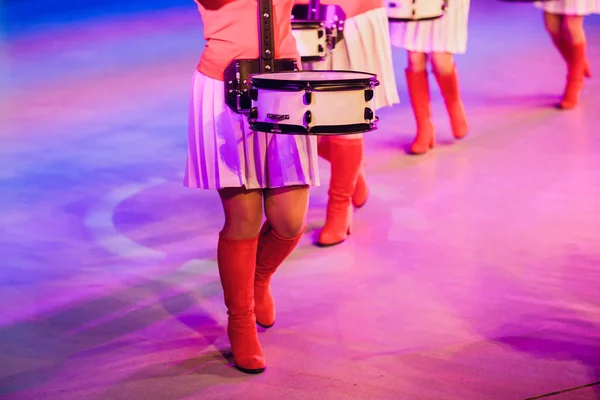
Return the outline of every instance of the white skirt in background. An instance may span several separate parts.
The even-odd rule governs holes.
[[[273,188],[297,185],[319,185],[317,144],[316,137],[299,135],[276,135],[250,131],[246,116],[235,113],[226,105],[224,95],[224,82],[210,78],[196,71],[193,76],[192,85],[192,92],[189,110],[188,141],[188,156],[184,181],[184,185],[192,188],[213,189],[244,186],[248,189]]]
[[[414,52],[432,53],[433,52],[446,52],[456,54],[461,54],[466,53],[468,33],[468,21],[470,0],[449,0],[445,14],[440,18],[432,20],[415,21],[407,22],[390,22],[390,34],[392,45]]]
[[[600,0],[550,0],[552,1],[536,2],[535,5],[546,12],[553,14],[570,15],[579,15],[600,14]]]
[[[366,72],[376,74],[380,84],[375,90],[376,94],[375,104],[377,109],[399,103],[400,101],[396,84],[392,55],[388,24],[387,12],[385,8],[378,8],[356,16],[345,21],[344,34],[344,39],[337,44],[332,54],[327,57],[325,61],[314,63],[303,63],[303,70],[344,70]]]

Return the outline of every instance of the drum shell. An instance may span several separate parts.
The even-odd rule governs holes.
[[[319,22],[292,22],[292,33],[296,41],[297,46],[302,62],[311,62],[324,60],[326,55],[327,43],[327,38],[325,28]]]
[[[374,90],[378,83],[375,79],[371,85],[354,85],[347,86],[343,84],[321,88],[317,86],[309,90],[301,90],[286,88],[279,89],[261,88],[253,87],[253,97],[250,121],[252,129],[263,132],[278,133],[326,135],[337,135],[367,132],[376,129],[378,118],[375,114],[376,108]],[[344,72],[342,71],[319,71],[329,73]]]
[[[387,11],[389,20],[393,22],[396,21],[400,22],[426,20],[436,19],[441,17],[445,14],[446,0],[386,0]]]

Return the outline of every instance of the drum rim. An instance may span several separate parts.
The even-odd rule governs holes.
[[[349,124],[333,125],[317,125],[310,127],[292,124],[283,124],[268,122],[260,122],[256,121],[250,122],[250,129],[255,131],[275,134],[313,136],[326,136],[345,135],[357,133],[367,133],[378,129],[379,117],[376,117],[373,121]]]
[[[303,27],[303,29],[315,28],[320,29],[325,29],[323,25],[323,21],[300,20],[299,20],[292,20],[291,24],[293,29],[294,25],[298,25]]]
[[[322,73],[326,72],[343,73],[352,73],[356,74],[367,75],[367,77],[352,79],[338,79],[326,81],[320,80],[303,79],[299,80],[273,79],[264,78],[274,74],[274,73],[265,73],[251,74],[250,77],[251,85],[258,89],[276,89],[282,86],[298,86],[299,90],[303,89],[308,85],[316,88],[320,87],[333,86],[343,84],[361,84],[367,86],[376,85],[378,82],[376,74],[367,72],[346,70],[326,70],[312,71],[304,70],[302,71],[286,71],[276,72],[275,74],[292,73],[300,74],[309,73]]]
[[[434,20],[442,18],[445,14],[443,13],[438,16],[425,17],[419,18],[409,18],[389,17],[388,15],[388,20],[391,22],[406,22],[423,21],[427,21]],[[539,1],[537,0],[516,0],[519,1]]]

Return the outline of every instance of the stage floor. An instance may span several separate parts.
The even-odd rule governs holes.
[[[0,398],[8,400],[320,399],[503,400],[538,398],[551,392],[554,399],[600,399],[600,17],[588,18],[589,57],[596,76],[587,81],[580,108],[565,113],[552,107],[563,90],[565,67],[543,30],[540,12],[530,5],[493,2],[472,5],[468,54],[456,58],[472,133],[458,144],[451,139],[447,117],[436,86],[432,85],[434,115],[440,145],[428,155],[413,158],[405,153],[415,128],[404,79],[405,54],[395,49],[396,73],[402,104],[380,112],[381,128],[367,135],[367,176],[372,192],[367,205],[356,213],[354,234],[341,246],[323,249],[311,244],[324,220],[327,186],[313,189],[307,235],[273,280],[279,315],[275,327],[260,334],[269,369],[260,376],[244,376],[228,364],[225,311],[215,261],[215,245],[223,219],[216,193],[183,188],[182,181],[187,142],[187,107],[192,73],[203,45],[201,22],[193,3],[181,8],[106,13],[99,17],[74,16],[6,30],[0,38],[0,142]],[[322,182],[329,180],[328,164],[321,163]]]

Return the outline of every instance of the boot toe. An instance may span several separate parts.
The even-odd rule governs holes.
[[[264,356],[252,355],[240,355],[234,358],[235,367],[239,370],[245,373],[250,374],[258,374],[263,372],[266,368],[266,362]]]
[[[340,244],[346,240],[347,237],[348,236],[337,232],[328,232],[322,231],[318,238],[317,245],[320,247],[327,247],[336,245]]]
[[[355,188],[354,192],[352,196],[352,203],[355,208],[360,208],[364,206],[368,198],[369,194],[369,190],[364,177],[361,173],[358,179]]]
[[[453,129],[453,134],[456,139],[461,139],[467,136],[468,130],[468,126],[466,122],[459,124],[457,124]]]
[[[575,108],[577,104],[578,103],[570,101],[562,100],[556,107],[562,110],[570,110]]]
[[[435,141],[431,135],[431,139],[427,142],[418,139],[414,142],[413,143],[410,148],[410,153],[414,155],[421,155],[426,153],[435,146]]]
[[[353,206],[356,208],[360,208],[364,206],[366,203],[368,199],[368,191],[360,194],[355,194],[352,199]]]
[[[256,323],[263,328],[269,328],[274,325],[276,312],[274,299],[271,292],[270,285],[265,287],[264,285],[256,284],[255,287],[255,307],[254,311],[256,319]]]
[[[270,302],[270,306],[263,306],[255,308],[256,322],[260,327],[265,328],[270,328],[274,325],[275,321],[275,311],[274,302]]]

